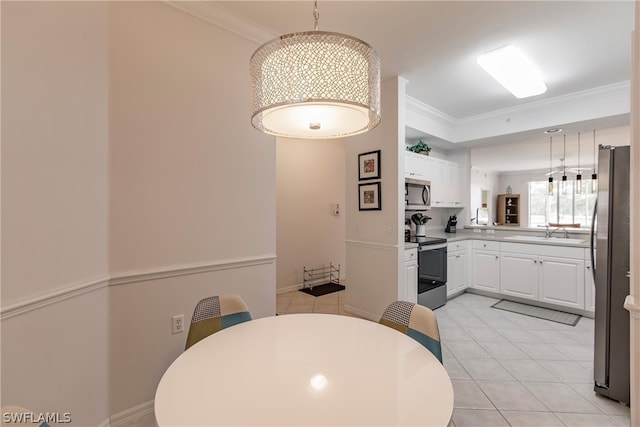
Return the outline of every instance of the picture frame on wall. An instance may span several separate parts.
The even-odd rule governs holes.
[[[369,183],[359,184],[359,211],[374,210],[381,210],[381,182],[376,182],[374,183]]]
[[[381,176],[380,171],[380,150],[373,151],[359,154],[358,156],[359,168],[359,180],[363,180],[380,179]]]

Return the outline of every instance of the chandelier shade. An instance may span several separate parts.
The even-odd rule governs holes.
[[[320,139],[340,138],[360,134],[375,128],[380,122],[380,62],[377,52],[364,41],[345,34],[317,30],[283,35],[266,43],[257,49],[250,59],[251,124],[259,131],[276,136],[295,138]]]

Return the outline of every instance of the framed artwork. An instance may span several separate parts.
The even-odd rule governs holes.
[[[368,210],[381,210],[381,185],[380,181],[375,183],[371,183],[359,184],[359,211]]]
[[[359,154],[358,158],[359,166],[359,180],[380,179],[380,150]]]

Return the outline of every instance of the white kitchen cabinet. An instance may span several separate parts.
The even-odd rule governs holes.
[[[539,278],[538,274],[539,268],[538,256],[534,255],[511,253],[501,253],[500,258],[500,292],[504,294],[525,298],[534,299],[538,299]]]
[[[411,152],[407,152],[405,155],[405,178],[417,179],[431,181],[430,177],[434,173],[430,170],[431,166],[428,162],[428,158],[424,155]]]
[[[493,292],[499,292],[500,288],[500,268],[499,243],[491,241],[473,241],[472,256],[472,287]]]
[[[459,164],[439,159],[432,159],[434,173],[435,177],[432,181],[432,207],[464,207],[463,198],[463,166]]]
[[[583,259],[575,259],[540,256],[539,261],[540,274],[539,277],[539,300],[545,302],[581,309],[585,308],[584,292],[585,286],[585,277],[584,279],[585,268]]]
[[[405,178],[426,180],[431,182],[431,206],[435,208],[444,207],[464,207],[464,167],[460,164],[415,153],[407,152],[405,155]]]
[[[468,241],[450,242],[447,247],[447,297],[465,290],[470,283],[469,270],[469,261]]]
[[[557,305],[581,309],[585,309],[585,286],[583,249],[579,248],[513,243],[502,243],[500,283],[500,291],[505,294],[540,301]]]
[[[417,303],[418,285],[418,257],[417,248],[412,248],[410,249],[405,249],[404,267],[405,269],[405,278],[404,289],[399,294],[399,299],[415,303]]]

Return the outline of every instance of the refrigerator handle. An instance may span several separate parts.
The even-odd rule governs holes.
[[[597,210],[597,198],[594,204],[594,208],[592,218],[591,228],[590,249],[591,271],[593,278],[595,284],[595,275],[596,271],[595,260],[595,229]]]

